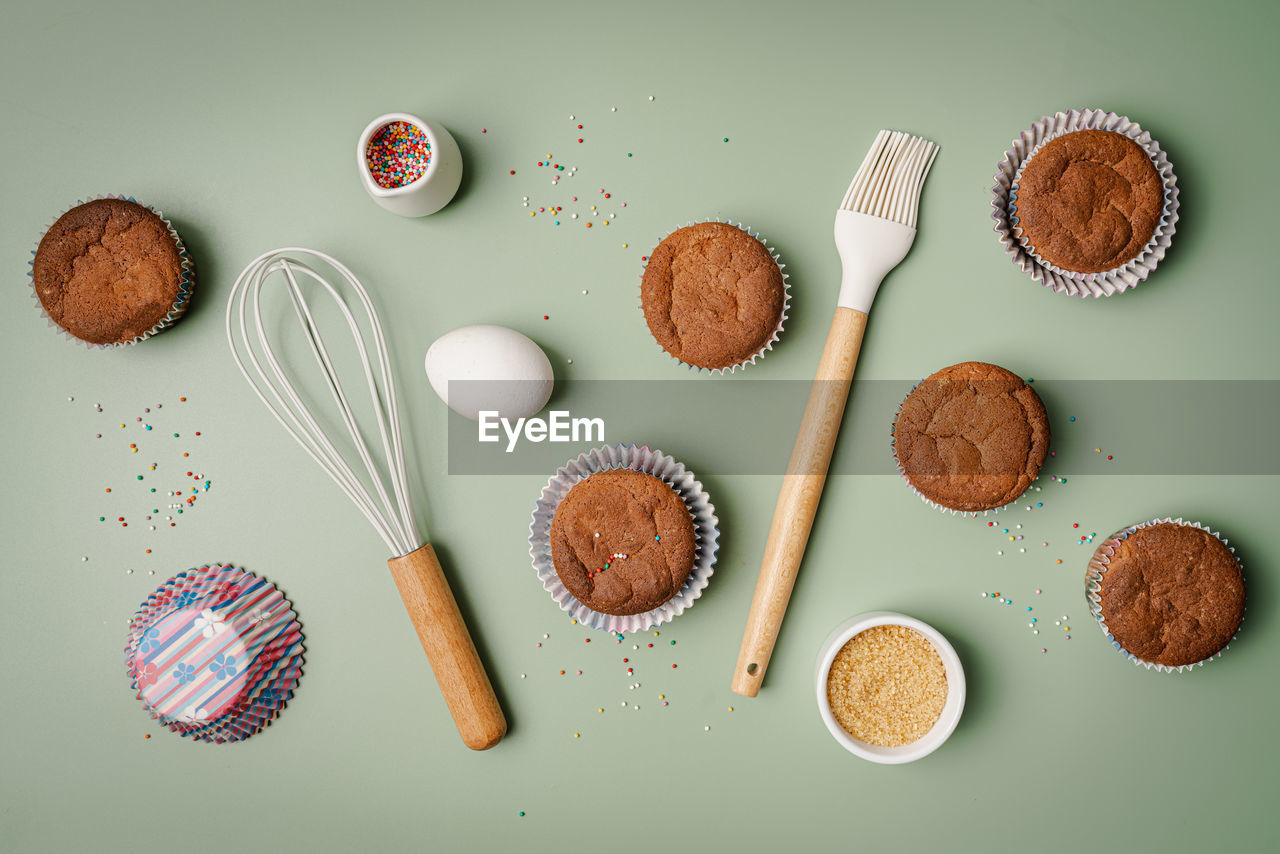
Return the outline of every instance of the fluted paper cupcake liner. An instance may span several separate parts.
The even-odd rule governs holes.
[[[672,620],[693,605],[707,586],[715,564],[719,533],[715,509],[702,485],[684,465],[661,451],[644,446],[618,444],[594,449],[584,453],[562,466],[543,489],[533,512],[529,539],[532,562],[538,578],[557,604],[582,625],[615,633],[642,631]],[[611,615],[594,611],[578,600],[563,586],[552,561],[550,537],[552,521],[559,505],[575,484],[596,473],[617,469],[630,469],[658,477],[680,496],[691,516],[695,530],[695,563],[680,591],[670,600],[655,609],[635,615]]]
[[[1085,579],[1085,590],[1089,611],[1114,649],[1136,665],[1166,673],[1187,671],[1219,658],[1239,636],[1239,629],[1222,649],[1207,658],[1186,665],[1170,666],[1144,660],[1124,649],[1116,640],[1108,628],[1101,611],[1101,582],[1117,546],[1129,536],[1140,529],[1159,524],[1168,523],[1197,528],[1217,538],[1235,557],[1243,578],[1243,564],[1226,538],[1202,523],[1184,521],[1181,517],[1175,518],[1163,517],[1136,524],[1121,530],[1107,538],[1095,551],[1088,564]]]
[[[1165,153],[1149,133],[1127,117],[1095,109],[1062,111],[1045,117],[1020,134],[997,165],[992,199],[994,230],[1014,263],[1035,281],[1057,292],[1082,297],[1110,296],[1135,287],[1147,278],[1167,253],[1179,215],[1179,194],[1176,177]],[[1116,132],[1130,138],[1146,151],[1161,178],[1164,191],[1164,204],[1154,235],[1139,255],[1120,267],[1101,273],[1081,273],[1060,268],[1040,258],[1022,237],[1016,214],[1016,197],[1023,166],[1049,141],[1070,132],[1091,129]]]
[[[277,679],[281,674],[295,682],[301,654],[301,639],[296,629],[277,635],[254,656],[248,666],[245,684],[248,688],[230,711],[213,715],[194,703],[175,717],[160,715],[169,729],[204,740],[223,741],[246,737],[266,722],[282,702],[266,689],[278,693],[280,685]],[[245,605],[251,608],[247,615],[251,621],[264,622],[273,618],[273,614],[287,611],[288,605],[274,588],[261,581],[249,588],[241,577],[239,587],[228,588],[226,583],[236,578],[234,567],[221,567],[217,573],[197,571],[185,573],[161,588],[153,599],[161,602],[167,594],[172,598],[158,609],[165,614],[184,609],[191,613],[201,604],[215,604],[224,601],[231,607]],[[129,659],[133,675],[137,676],[140,668],[136,655],[137,648],[148,627],[148,617],[135,619],[131,638]],[[254,595],[256,588],[260,599],[266,593],[261,604],[241,598]],[[226,596],[242,591],[234,603]]]
[[[948,507],[929,498],[912,484],[896,452],[896,442],[895,425],[906,401],[924,381],[923,379],[915,384],[899,404],[894,417],[890,424],[889,437],[889,447],[897,469],[903,481],[925,504],[950,515],[971,518],[997,514],[1014,506],[1029,492],[1040,489],[1036,485],[1039,479],[1039,473],[1021,494],[1010,501],[998,507],[985,510],[968,511]]]
[[[669,231],[654,245],[654,249],[664,240],[680,228],[688,227],[705,222],[717,222],[735,227],[757,240],[764,246],[777,265],[783,281],[784,299],[782,310],[776,327],[770,337],[755,353],[734,365],[717,368],[707,368],[687,363],[667,351],[658,344],[660,350],[675,361],[693,371],[700,373],[722,374],[726,372],[733,373],[738,369],[744,369],[749,365],[753,365],[767,353],[779,339],[789,315],[790,303],[791,299],[788,274],[778,252],[770,246],[766,238],[748,226],[716,218],[688,222]],[[647,266],[647,260],[642,267],[640,277],[643,282],[644,270]],[[643,315],[643,301],[641,297],[639,303]],[[652,332],[648,327],[646,321],[646,331]]]
[[[288,699],[300,676],[303,650],[300,627],[289,603],[273,584],[227,564],[191,569],[168,580],[144,602],[132,621],[125,649],[127,673],[145,711],[172,731],[199,740],[219,743],[247,738],[269,723]]]
[[[28,283],[35,306],[47,323],[68,340],[91,349],[108,349],[134,345],[162,331],[177,322],[186,312],[195,285],[194,264],[174,226],[159,210],[132,197],[117,194],[88,196],[55,215],[37,239],[28,262]],[[64,215],[75,207],[101,199],[121,200],[140,205],[158,216],[164,223],[169,236],[173,239],[180,259],[181,275],[178,294],[167,314],[149,330],[129,341],[101,344],[85,341],[72,334],[50,317],[39,297],[34,284],[34,261],[41,241],[50,228]]]

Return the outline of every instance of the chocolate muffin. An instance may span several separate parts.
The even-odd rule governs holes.
[[[1156,231],[1164,205],[1164,188],[1158,172],[1144,148],[1124,134],[1097,130],[1070,131],[1049,141],[1024,164],[1019,181],[1016,202],[1017,229],[1026,248],[1050,264],[1075,273],[1099,273],[1118,268],[1140,255]]]
[[[1173,668],[1206,660],[1224,649],[1240,627],[1245,606],[1245,589],[1241,566],[1228,546],[1211,533],[1196,526],[1174,522],[1159,522],[1117,533],[1099,548],[1091,562],[1089,578],[1096,583],[1096,594],[1091,595],[1091,603],[1115,641],[1124,650],[1143,661]]]
[[[1044,407],[1036,392],[1017,375],[999,366],[978,362],[965,362],[943,369],[922,381],[903,402],[893,425],[894,451],[900,471],[913,488],[927,500],[950,510],[976,512],[998,508],[1020,497],[1037,477],[1048,451],[1049,425]]]
[[[647,612],[667,602],[679,592],[694,565],[696,536],[692,519],[681,497],[658,477],[628,469],[618,469],[596,473],[575,485],[557,508],[551,526],[551,558],[560,580],[572,595],[592,610],[613,615],[629,615]]]
[[[35,292],[49,318],[74,337],[93,344],[110,345],[136,341],[175,319],[184,308],[191,288],[180,244],[166,222],[148,208],[124,199],[100,199],[76,206],[61,216],[41,239],[31,267]]]
[[[707,222],[681,228],[667,236],[651,253],[642,277],[641,300],[646,322],[655,339],[669,354],[689,365],[709,369],[722,369],[739,365],[763,350],[777,331],[786,306],[786,288],[781,269],[765,245],[742,229],[721,222]]]

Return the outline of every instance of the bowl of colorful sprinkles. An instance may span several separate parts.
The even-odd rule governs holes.
[[[356,153],[358,170],[366,191],[380,206],[401,216],[418,217],[434,213],[450,203],[461,182],[462,160],[456,141],[444,126],[407,113],[389,113],[372,120],[360,136]]]
[[[965,697],[965,679],[961,662],[953,647],[939,631],[919,620],[895,612],[881,611],[857,615],[838,626],[823,643],[817,661],[815,682],[818,708],[827,729],[846,750],[864,759],[881,764],[903,764],[923,758],[941,746],[955,729],[962,714]]]

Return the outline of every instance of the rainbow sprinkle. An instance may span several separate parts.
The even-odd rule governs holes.
[[[422,129],[408,122],[398,121],[387,124],[374,133],[366,148],[366,164],[375,182],[381,187],[389,189],[406,186],[420,178],[427,169],[431,159],[431,145]]]

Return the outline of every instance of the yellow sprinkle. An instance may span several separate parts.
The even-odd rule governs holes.
[[[656,637],[659,636],[659,632],[658,631],[654,631],[652,635]]]
[[[663,700],[661,699],[665,699],[665,694],[660,694],[658,699]]]
[[[729,712],[733,712],[734,710],[735,709],[731,706],[729,706],[728,709]]]
[[[598,708],[598,712],[601,713],[605,712],[604,711],[604,708]]]
[[[536,212],[532,212],[531,210],[530,215],[531,217],[536,216]]]
[[[571,624],[577,624],[578,621],[575,619],[571,619]]]
[[[1101,451],[1101,449],[1099,448],[1095,448],[1095,452],[1098,453],[1102,452]]]
[[[592,205],[594,206],[590,206],[591,211],[592,210],[596,210],[596,206]]]
[[[575,739],[580,738],[580,734],[575,732],[573,736]]]
[[[1070,631],[1070,626],[1065,626],[1064,629],[1064,631]]]
[[[1009,536],[1009,541],[1015,541],[1015,537],[1013,536]]]
[[[628,248],[628,244],[627,243],[623,243],[621,247],[625,249]]]

